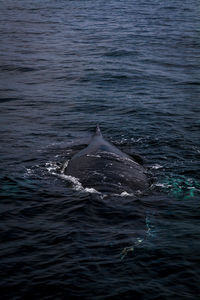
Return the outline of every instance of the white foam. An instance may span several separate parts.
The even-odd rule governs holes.
[[[27,167],[26,171],[28,175],[32,174],[33,172],[33,170],[32,169],[28,169]]]
[[[164,167],[158,164],[156,164],[151,167],[153,169],[159,169]]]
[[[157,184],[153,184],[153,186],[165,188],[167,187],[171,187],[171,185],[168,185],[164,183],[155,183]]]
[[[86,192],[93,193],[102,194],[100,192],[93,188],[86,188],[84,189]]]
[[[143,242],[144,239],[138,238],[137,237],[137,242],[138,244]]]
[[[101,193],[93,188],[84,188],[78,178],[74,177],[70,175],[60,174],[56,173],[52,173],[52,174],[61,178],[72,183],[73,184],[73,188],[77,191],[87,192],[88,193],[92,193],[101,194]]]
[[[128,196],[132,196],[134,194],[130,193],[129,193],[125,191],[121,193],[120,196],[124,197]]]
[[[128,197],[133,196],[135,195],[133,193],[129,193],[125,191],[124,191],[120,194],[116,194],[114,193],[111,195],[115,196],[126,197],[130,196]]]
[[[83,191],[84,189],[81,183],[78,178],[74,177],[70,175],[60,174],[55,173],[54,175],[56,175],[61,178],[65,180],[69,181],[74,185],[74,189],[77,191]]]
[[[69,160],[67,160],[63,165],[61,171],[60,170],[61,174],[63,174],[67,166],[68,166]]]
[[[47,171],[51,173],[53,171],[55,171],[59,169],[59,167],[57,163],[55,162],[50,162],[52,161],[48,162],[45,164],[45,166],[47,170]]]

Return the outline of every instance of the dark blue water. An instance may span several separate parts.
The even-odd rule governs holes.
[[[199,197],[200,183],[200,107],[199,103],[200,81],[200,9],[198,0],[168,1],[149,0],[69,1],[26,1],[8,0],[0,2],[0,47],[1,51],[0,76],[0,123],[0,218],[1,222],[0,273],[1,299],[199,299],[200,265],[200,222]],[[149,194],[142,197],[104,195],[81,189],[79,185],[55,174],[59,166],[88,140],[98,122],[101,126],[104,136],[124,151],[136,151],[145,158],[146,165],[155,178]]]

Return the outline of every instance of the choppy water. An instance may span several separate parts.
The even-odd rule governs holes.
[[[200,41],[199,0],[170,1],[146,0],[108,1],[24,1],[0,1],[0,44],[1,54],[0,79],[1,89],[0,110],[1,114],[0,139],[0,182],[1,186],[0,197],[1,242],[0,246],[1,266],[0,270],[1,299],[198,299],[200,276],[199,236],[200,232],[199,192],[200,116],[199,94],[200,86]],[[79,184],[54,175],[60,165],[72,152],[89,138],[96,124],[100,123],[104,135],[121,149],[128,152],[134,149],[144,157],[147,165],[156,178],[150,194],[136,199],[130,196],[106,196],[82,189]]]

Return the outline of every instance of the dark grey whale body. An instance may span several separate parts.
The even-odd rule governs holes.
[[[124,153],[116,147],[104,139],[101,133],[99,126],[97,126],[96,132],[93,136],[88,146],[73,156],[63,173],[78,178],[83,187],[94,188],[98,191],[103,192],[120,193],[124,192],[131,193],[138,191],[143,191],[147,189],[149,185],[149,182],[147,177],[145,168],[129,155]]]

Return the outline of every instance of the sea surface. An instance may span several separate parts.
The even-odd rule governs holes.
[[[122,299],[200,299],[200,97],[200,0],[165,1],[157,0],[73,0],[34,0],[0,0],[0,225],[0,300],[39,299],[83,299],[87,300]],[[76,178],[71,179],[59,175],[59,168],[90,139],[98,122],[104,137],[125,152],[135,151],[144,158],[146,167],[153,176],[152,186],[146,195],[134,197],[130,194],[114,195],[98,193],[91,189],[84,189]]]

